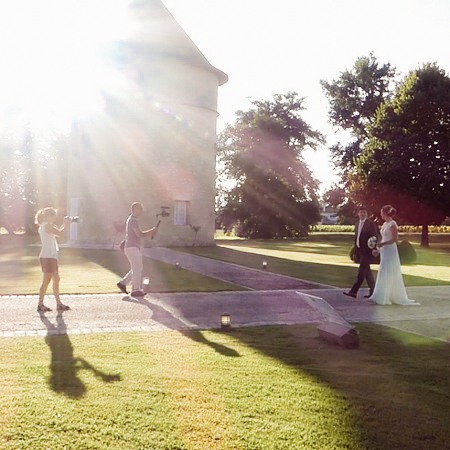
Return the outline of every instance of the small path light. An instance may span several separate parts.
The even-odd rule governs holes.
[[[180,269],[180,262],[178,261],[175,262],[175,267],[176,269]]]
[[[231,316],[228,314],[221,314],[220,319],[220,325],[222,330],[229,331],[231,328]]]
[[[265,271],[267,268],[267,263],[268,265],[267,261],[264,260],[262,263],[262,267]]]
[[[150,281],[149,277],[143,277],[142,284],[143,282],[143,291],[147,293],[149,292],[149,285]]]

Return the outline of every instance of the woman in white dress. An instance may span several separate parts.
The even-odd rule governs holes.
[[[369,300],[370,303],[382,305],[398,304],[403,305],[418,305],[420,304],[408,298],[401,271],[400,262],[397,245],[398,233],[398,228],[397,224],[393,219],[396,214],[396,209],[390,205],[384,205],[381,210],[381,216],[385,221],[381,229],[381,241],[376,245],[379,249],[381,258],[380,265],[373,294]]]

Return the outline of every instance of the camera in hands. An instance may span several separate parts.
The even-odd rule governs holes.
[[[170,207],[166,206],[160,206],[161,210],[160,213],[156,214],[156,217],[169,217],[170,215],[170,211],[169,213]]]

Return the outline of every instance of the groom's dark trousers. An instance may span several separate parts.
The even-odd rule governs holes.
[[[355,283],[350,290],[350,292],[356,294],[363,283],[365,279],[369,288],[369,293],[372,294],[375,286],[375,281],[370,265],[373,260],[373,256],[364,251],[358,249],[359,255],[359,268],[356,282]]]
[[[359,260],[359,268],[356,282],[355,283],[350,290],[351,293],[356,295],[365,279],[369,288],[369,295],[372,294],[375,286],[375,282],[373,274],[369,265],[374,262],[374,258],[372,254],[372,250],[368,246],[368,239],[373,236],[379,236],[378,228],[375,223],[368,219],[366,219],[362,228],[359,239],[360,247],[356,249]],[[355,246],[357,242],[357,238],[358,224],[355,228]]]

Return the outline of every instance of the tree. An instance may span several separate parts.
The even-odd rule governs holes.
[[[330,103],[329,119],[332,124],[346,130],[350,131],[353,141],[345,146],[341,144],[334,145],[331,150],[336,166],[343,171],[344,181],[346,181],[345,176],[354,166],[354,162],[361,152],[361,147],[367,137],[367,127],[373,122],[376,110],[390,97],[396,72],[394,68],[389,64],[380,65],[372,52],[368,57],[361,57],[357,59],[352,70],[343,72],[338,79],[331,82],[322,80],[321,84]]]
[[[397,89],[393,98],[379,107],[372,123],[368,128],[368,139],[361,154],[357,159],[352,184],[356,195],[366,203],[379,207],[384,203],[391,203],[397,205],[402,219],[409,223],[422,226],[422,236],[421,245],[428,246],[428,225],[442,223],[446,216],[450,214],[450,77],[435,64],[427,64],[420,68],[411,72]]]
[[[327,206],[329,206],[336,209],[340,207],[345,201],[346,199],[345,194],[345,190],[342,188],[336,185],[335,185],[325,192],[323,196],[323,200]]]
[[[65,196],[67,177],[67,139],[63,136],[52,135],[50,136],[35,138],[27,126],[21,133],[12,134],[5,131],[0,134],[0,225],[7,229],[10,234],[19,229],[24,229],[29,232],[34,230],[34,215],[38,207],[53,205],[60,207],[66,204]]]
[[[338,217],[339,217],[339,224],[353,224],[354,222],[355,212],[357,208],[353,201],[349,199],[344,188],[335,185],[323,194],[323,200],[328,207],[329,206],[335,209]]]
[[[252,102],[253,107],[248,111],[238,111],[235,125],[227,127],[219,137],[218,144],[218,164],[231,187],[225,189],[225,194],[219,214],[221,224],[226,231],[237,225],[239,235],[252,238],[293,237],[306,235],[309,226],[320,220],[319,207],[317,195],[318,183],[313,177],[308,167],[300,157],[304,149],[315,148],[325,140],[319,132],[312,129],[301,117],[304,99],[294,92],[289,92],[284,95],[275,95],[272,100]]]

